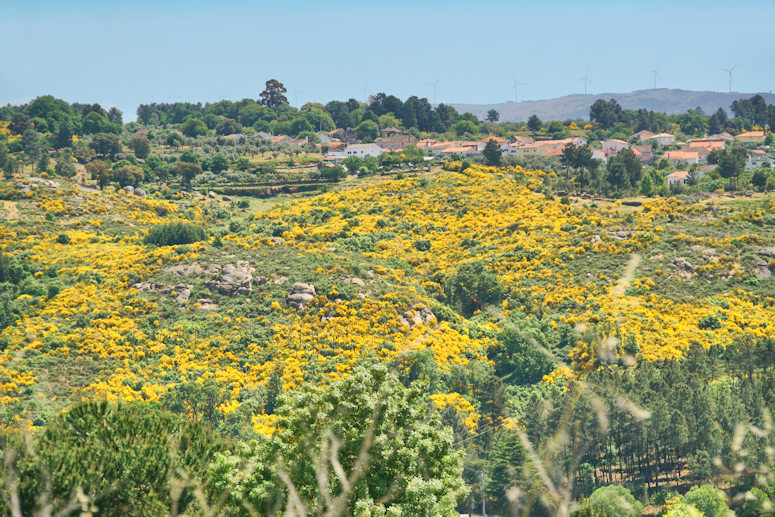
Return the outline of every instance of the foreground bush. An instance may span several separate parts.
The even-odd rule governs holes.
[[[9,434],[2,437],[6,458],[11,458],[2,480],[4,502],[10,507],[18,497],[21,515],[40,515],[47,506],[54,514],[73,515],[86,504],[95,516],[112,515],[168,515],[172,506],[183,512],[193,500],[193,488],[203,483],[201,476],[223,442],[209,429],[197,423],[187,423],[172,413],[161,412],[146,404],[116,404],[103,401],[78,404],[63,414],[51,420],[32,444],[19,435]]]
[[[684,495],[683,500],[686,504],[695,506],[701,513],[707,517],[724,517],[728,515],[730,511],[727,505],[725,494],[720,490],[710,485],[694,486]]]
[[[275,511],[289,507],[295,509],[294,515],[330,514],[334,515],[457,516],[455,506],[465,494],[460,453],[455,450],[450,430],[441,427],[438,413],[429,409],[423,386],[415,384],[407,388],[383,365],[356,368],[349,377],[325,387],[306,385],[300,390],[283,396],[277,411],[276,431],[273,436],[247,446],[240,453],[219,455],[210,477],[217,488],[228,487],[232,496],[226,513],[230,515],[270,515]],[[298,495],[296,503],[289,493]]]
[[[635,499],[633,495],[624,487],[615,485],[598,488],[592,494],[585,502],[581,512],[577,514],[586,516],[599,515],[610,517],[639,517],[642,513],[643,509],[643,505]]]
[[[160,246],[164,246],[188,244],[203,240],[206,237],[203,228],[189,223],[181,222],[166,223],[153,226],[150,230],[145,240],[146,243]]]

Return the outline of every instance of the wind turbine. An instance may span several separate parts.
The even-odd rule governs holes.
[[[727,72],[729,77],[729,91],[731,94],[732,90],[733,74],[733,70],[737,67],[739,63],[734,65],[731,69],[728,69],[720,68],[720,70]]]
[[[301,93],[303,94],[304,92],[294,88],[294,102],[297,108],[298,106],[298,97],[299,93]]]
[[[433,88],[433,104],[436,105],[438,86],[438,84],[440,79],[437,75],[437,77],[436,81],[431,83],[427,83],[427,86],[429,86]]]
[[[518,103],[518,87],[522,85],[525,85],[525,83],[519,82],[514,74],[512,74],[513,84],[511,89],[514,93],[514,101]]]
[[[653,74],[653,78],[654,84],[653,89],[656,90],[657,88],[657,79],[659,76],[658,71],[659,65],[656,65],[658,66],[654,69],[648,70]]]
[[[588,95],[587,88],[588,84],[592,84],[592,82],[588,77],[589,69],[589,65],[586,70],[585,75],[578,79],[576,80],[579,81],[583,81],[584,83],[584,95]]]
[[[368,78],[366,78],[364,85],[364,86],[361,90],[364,94],[364,101],[367,105],[368,103],[368,95],[371,90],[368,85]]]

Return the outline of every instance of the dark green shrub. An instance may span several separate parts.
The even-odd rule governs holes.
[[[418,239],[414,241],[413,246],[419,251],[429,251],[431,248],[431,241],[427,239]]]
[[[698,325],[699,329],[704,330],[715,330],[721,328],[722,325],[720,319],[715,315],[709,315],[711,314],[705,316],[699,320]]]
[[[60,233],[56,238],[56,242],[60,244],[68,244],[71,242],[71,238],[68,235],[64,233]]]
[[[179,222],[173,223],[166,223],[153,226],[150,230],[145,240],[146,244],[153,244],[159,246],[164,246],[188,244],[200,241],[206,237],[203,228],[189,223]]]
[[[503,290],[496,275],[487,269],[482,262],[461,264],[454,273],[444,282],[444,291],[447,303],[456,308],[464,315],[470,316],[476,311],[482,309],[485,305],[499,301],[503,294]]]

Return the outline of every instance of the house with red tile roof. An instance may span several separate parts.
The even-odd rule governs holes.
[[[653,148],[649,145],[635,145],[630,147],[630,148],[636,156],[641,162],[646,163],[652,160],[653,156]]]
[[[429,145],[427,149],[431,152],[435,154],[440,155],[444,149],[451,147],[459,147],[459,142],[453,141],[449,141],[445,142],[439,142]]]
[[[479,156],[481,153],[473,146],[456,146],[452,147],[447,147],[441,152],[442,156],[450,156],[456,154],[462,155],[468,157],[472,157]]]
[[[735,138],[738,142],[747,143],[763,143],[765,138],[765,134],[763,130],[761,131],[751,131],[738,134]]]
[[[667,176],[667,182],[668,186],[676,184],[681,185],[685,185],[689,176],[689,171],[685,170],[680,170],[682,171],[677,171],[672,173]]]
[[[482,143],[486,145],[489,140],[493,140],[500,146],[501,146],[508,143],[508,140],[506,139],[495,136],[488,136],[481,140]]]
[[[760,149],[753,149],[750,153],[747,159],[746,168],[750,168],[761,167],[767,164],[771,164],[771,159],[767,155],[765,151]]]
[[[688,164],[692,164],[699,163],[699,153],[694,151],[668,151],[664,153],[663,158],[669,162],[674,165],[679,163],[684,162]]]
[[[705,139],[693,139],[689,141],[686,147],[691,148],[705,148],[711,151],[717,149],[719,150],[724,149],[726,141],[722,139],[715,139],[707,138]]]
[[[629,144],[623,140],[617,139],[610,139],[602,142],[601,145],[602,149],[609,149],[614,151],[617,153],[624,149],[628,148]]]
[[[652,139],[657,135],[647,130],[641,130],[633,135],[633,137],[637,137],[641,142],[645,142]]]
[[[651,139],[657,140],[660,145],[668,145],[674,143],[676,139],[674,135],[666,133],[661,133],[653,136]]]

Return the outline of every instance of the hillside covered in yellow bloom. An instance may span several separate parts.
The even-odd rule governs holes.
[[[625,368],[679,357],[692,347],[738,347],[772,335],[775,328],[775,288],[769,273],[775,266],[775,202],[771,199],[648,199],[629,204],[553,197],[545,187],[552,175],[518,168],[498,170],[475,166],[462,172],[439,172],[286,201],[264,212],[255,212],[249,203],[212,196],[173,193],[163,188],[142,197],[108,188],[101,192],[61,180],[16,179],[1,186],[0,231],[3,285],[11,285],[0,302],[0,396],[7,419],[44,420],[63,406],[85,397],[191,404],[186,386],[212,387],[210,402],[221,417],[263,428],[270,421],[273,396],[306,383],[323,383],[342,377],[364,358],[390,361],[419,378],[417,356],[432,362],[456,380],[441,389],[429,378],[436,406],[460,412],[460,421],[471,430],[480,424],[481,386],[464,379],[478,368],[510,368],[502,340],[507,328],[530,334],[529,344],[553,355],[544,382],[600,367]],[[190,244],[161,246],[148,242],[149,229],[165,223],[184,223],[205,227],[206,237]],[[310,294],[301,306],[290,303],[294,292]]]

